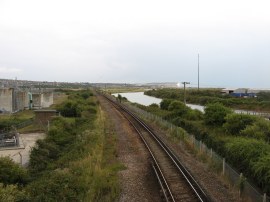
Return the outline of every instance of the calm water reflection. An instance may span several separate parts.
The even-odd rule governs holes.
[[[161,99],[145,95],[144,96],[144,92],[131,92],[129,93],[118,93],[112,94],[117,97],[118,95],[119,94],[123,97],[125,97],[131,102],[135,102],[143,105],[148,106],[154,103],[157,104],[161,104],[159,103],[163,100]],[[197,109],[203,112],[204,112],[204,106],[196,105],[192,104],[188,104],[186,105],[193,109]]]
[[[162,99],[157,98],[145,95],[144,96],[144,92],[132,92],[128,93],[119,93],[112,94],[117,97],[118,95],[119,94],[123,97],[125,97],[131,102],[133,102],[138,103],[143,105],[148,106],[154,103],[159,105],[162,100]],[[243,114],[260,115],[262,114],[254,111],[240,110],[235,110],[234,109],[235,113]],[[204,106],[192,104],[186,104],[192,109],[196,109],[202,112],[204,112]]]
[[[118,95],[119,94],[123,97],[125,97],[131,102],[135,102],[143,105],[148,106],[154,103],[159,105],[162,100],[158,98],[153,97],[145,95],[144,96],[144,92],[132,92],[130,93],[119,93],[113,94],[113,95],[117,97]]]

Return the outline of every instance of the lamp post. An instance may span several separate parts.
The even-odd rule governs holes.
[[[190,82],[182,82],[183,85],[184,83],[184,102],[186,105],[186,84],[190,84]]]

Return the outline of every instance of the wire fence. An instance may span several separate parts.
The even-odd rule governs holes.
[[[184,142],[191,147],[194,151],[205,159],[209,164],[213,170],[213,171],[222,176],[230,183],[230,185],[239,191],[239,196],[245,201],[270,202],[270,197],[265,194],[261,193],[255,186],[248,182],[246,178],[240,173],[235,170],[226,162],[225,158],[222,157],[210,148],[207,147],[202,141],[198,141],[194,136],[187,133],[183,133],[183,129],[180,128],[163,119],[162,118],[145,111],[134,106],[129,103],[125,103],[123,104],[143,119],[150,120],[148,121],[154,122],[164,129],[169,130],[171,134],[175,134],[179,137],[181,142]]]

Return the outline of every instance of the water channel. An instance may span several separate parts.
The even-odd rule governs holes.
[[[126,93],[119,93],[112,94],[117,97],[118,95],[119,94],[123,97],[125,97],[131,102],[133,102],[138,103],[143,105],[148,106],[154,103],[159,105],[162,100],[163,99],[161,99],[146,95],[144,95],[144,92],[130,92]],[[244,110],[235,110],[234,109],[235,113],[241,114],[245,114],[258,115],[267,117],[270,115],[267,113],[259,113],[254,111]],[[204,106],[193,104],[186,104],[192,109],[196,109],[202,112],[204,112]]]
[[[119,93],[112,94],[117,97],[118,95],[119,94],[123,97],[125,97],[131,102],[133,102],[147,106],[148,106],[154,103],[159,105],[162,100],[163,99],[161,99],[146,95],[144,95],[144,92],[131,92],[127,93]],[[197,109],[203,112],[204,112],[204,106],[197,105],[191,104],[186,104],[192,109]]]

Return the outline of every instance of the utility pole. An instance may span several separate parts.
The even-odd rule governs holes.
[[[184,83],[184,102],[186,105],[186,84],[190,84],[190,82],[182,82],[183,85]]]
[[[199,83],[199,53],[198,56],[198,92],[199,90],[199,86],[200,88]]]

